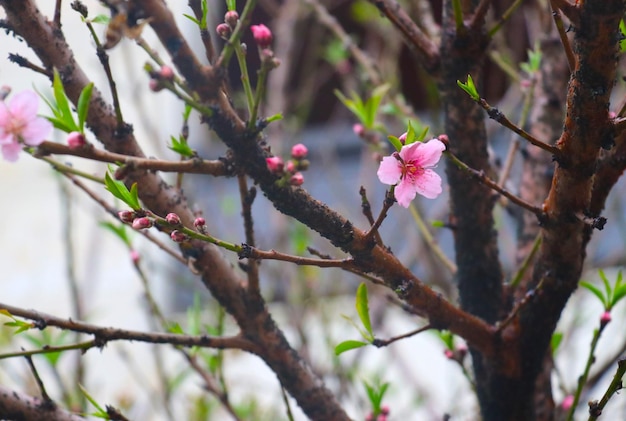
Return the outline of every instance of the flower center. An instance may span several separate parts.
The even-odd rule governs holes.
[[[424,172],[424,168],[419,166],[415,165],[414,161],[407,162],[402,162],[402,178],[408,178],[409,180],[413,180]]]

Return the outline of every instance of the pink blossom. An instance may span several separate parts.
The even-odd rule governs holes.
[[[574,402],[574,396],[572,395],[567,395],[563,400],[561,403],[561,408],[565,410],[569,410],[572,406]]]
[[[140,256],[139,252],[133,249],[133,250],[130,251],[130,255],[131,259],[134,264],[138,264],[140,260]]]
[[[352,128],[354,133],[358,136],[361,137],[363,137],[365,133],[365,129],[363,125],[356,123],[358,124],[354,124]]]
[[[270,171],[271,172],[276,174],[282,172],[284,168],[284,164],[283,159],[277,156],[271,156],[273,157],[266,158],[266,162],[267,166]]]
[[[297,159],[303,159],[307,156],[308,152],[307,148],[304,144],[300,143],[295,145],[294,145],[291,150],[291,154],[292,158]]]
[[[14,96],[9,104],[2,102],[0,105],[0,143],[2,150],[3,157],[8,161],[13,162],[17,160],[21,149],[21,143],[31,146],[36,146],[42,143],[52,129],[52,124],[44,118],[37,116],[38,102],[38,97],[33,91],[24,91]]]
[[[296,186],[301,186],[304,182],[304,178],[302,174],[303,173],[298,172],[291,176],[290,180],[290,184]]]
[[[70,149],[77,149],[82,147],[86,145],[86,140],[84,134],[80,132],[72,132],[68,135],[67,139],[67,143]]]
[[[395,152],[390,156],[384,157],[380,164],[377,174],[382,183],[396,186],[394,191],[395,197],[399,204],[406,208],[418,193],[426,198],[433,199],[442,193],[441,177],[432,169],[437,163],[446,147],[439,139],[433,139],[426,143],[416,142],[403,146],[400,152]]]
[[[600,320],[602,325],[604,325],[608,324],[611,320],[612,319],[611,314],[609,311],[605,311],[602,315]]]
[[[253,34],[254,39],[258,46],[263,49],[269,47],[271,43],[273,38],[272,33],[269,28],[267,28],[263,23],[258,25],[252,25],[250,28]]]

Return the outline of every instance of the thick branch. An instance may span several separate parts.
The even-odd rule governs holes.
[[[77,415],[53,405],[45,404],[42,400],[5,387],[0,385],[0,413],[2,419],[11,420],[46,421],[54,420],[55,421],[85,421],[85,418]]]

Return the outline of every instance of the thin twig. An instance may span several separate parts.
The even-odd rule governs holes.
[[[386,217],[389,210],[394,203],[395,199],[392,191],[387,191],[383,202],[383,206],[378,217],[374,223],[366,233],[365,232],[364,240],[367,244],[371,243],[375,236],[379,235],[378,230],[382,223]]]
[[[56,0],[55,6],[54,13],[53,23],[56,28],[59,29],[61,28],[61,12],[62,0]]]
[[[468,25],[470,29],[475,30],[479,30],[484,23],[485,17],[490,7],[494,0],[481,0],[478,6],[475,10],[472,17],[469,25]]]
[[[565,51],[566,56],[568,61],[570,72],[573,71],[576,65],[576,58],[572,49],[572,47],[567,36],[558,6],[556,7],[556,3],[562,3],[555,0],[551,0],[552,14],[558,33]]]
[[[111,152],[97,148],[92,145],[88,145],[78,148],[71,148],[65,145],[53,142],[45,141],[36,148],[35,157],[38,157],[50,154],[76,156],[96,161],[104,162],[127,166],[129,169],[138,170],[142,169],[155,171],[185,173],[204,174],[218,176],[231,175],[226,165],[222,160],[209,161],[197,157],[182,161],[173,161],[135,157]]]
[[[238,178],[239,191],[242,205],[242,215],[244,223],[244,227],[246,243],[252,247],[255,247],[256,242],[255,241],[254,228],[252,214],[252,204],[256,196],[256,189],[255,187],[248,189],[247,179],[245,175],[239,173]],[[258,261],[253,258],[248,258],[247,265],[248,288],[251,294],[255,296],[260,296],[260,283],[258,267]]]
[[[515,0],[503,14],[498,21],[488,32],[488,36],[491,38],[499,31],[504,24],[512,15],[515,10],[522,4],[523,0]]]
[[[17,54],[10,53],[8,56],[9,61],[14,63],[21,67],[29,69],[45,76],[48,78],[52,78],[52,73],[49,71],[41,67],[36,65],[21,55]]]
[[[212,337],[208,335],[186,335],[155,332],[146,332],[98,326],[70,319],[64,319],[44,313],[32,310],[27,310],[0,302],[0,309],[7,310],[11,315],[34,321],[34,327],[41,329],[52,326],[71,331],[94,335],[98,347],[102,347],[109,342],[119,340],[143,342],[148,343],[177,345],[187,347],[195,347],[226,349],[238,349],[254,353],[260,353],[255,344],[240,335],[225,337]]]
[[[387,339],[388,340],[374,339],[371,344],[379,348],[387,346],[392,343],[399,340],[414,336],[425,331],[432,329],[432,325],[428,324],[427,325],[407,333],[394,337]]]
[[[614,376],[611,382],[603,396],[599,402],[593,402],[593,408],[594,410],[592,414],[592,402],[589,403],[590,409],[590,416],[588,420],[592,421],[596,420],[601,413],[604,408],[613,395],[623,388],[623,378],[626,373],[626,359],[620,359],[618,362],[618,367]]]
[[[369,201],[367,197],[367,193],[364,187],[361,185],[359,192],[361,199],[361,206],[362,212],[367,219],[370,225],[370,227],[374,225],[375,221],[371,210],[371,206]],[[375,240],[378,244],[383,245],[382,238],[378,229],[375,234]]]
[[[428,250],[432,252],[446,267],[452,274],[456,274],[457,270],[456,264],[451,260],[450,260],[439,246],[427,226],[421,215],[415,205],[411,203],[409,209],[416,223],[424,241],[428,246]]]
[[[508,315],[503,321],[496,324],[496,333],[499,333],[503,331],[505,327],[509,325],[517,316],[520,311],[539,291],[543,285],[544,278],[542,278],[535,288],[527,292],[523,299],[519,300],[515,306]]]
[[[47,392],[44,384],[32,360],[31,355],[25,354],[23,355],[27,361],[35,379],[37,384],[40,391],[41,396],[43,400],[43,404],[47,406],[55,406],[54,401],[50,397]]]
[[[471,175],[490,188],[509,199],[513,203],[533,213],[538,217],[542,217],[544,213],[542,209],[531,204],[516,196],[500,186],[495,182],[485,175],[484,171],[479,171],[470,167],[449,151],[445,153],[452,161],[455,165],[471,174]]]

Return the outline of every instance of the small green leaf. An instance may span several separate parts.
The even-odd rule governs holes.
[[[605,288],[606,296],[605,294],[607,304],[611,302],[612,300],[612,289],[610,283],[603,270],[599,268],[598,272],[601,279]]]
[[[78,122],[79,128],[81,133],[84,132],[84,125],[88,113],[90,100],[94,86],[93,82],[85,86],[81,92],[78,102],[77,109],[79,124]]]
[[[600,300],[604,307],[605,308],[607,308],[608,303],[607,303],[606,299],[601,290],[589,282],[582,281],[578,284],[582,287],[585,288],[594,294]]]
[[[104,14],[100,14],[91,19],[90,18],[90,22],[100,24],[108,24],[110,21],[110,16]]]
[[[369,128],[366,123],[367,118],[366,115],[366,111],[363,102],[354,91],[351,95],[353,99],[349,99],[343,95],[340,91],[336,90],[335,89],[334,93],[343,104],[351,111],[352,111],[359,120],[362,123],[368,128]]]
[[[204,30],[207,29],[207,19],[208,9],[207,0],[202,0],[201,3],[202,16],[200,24],[200,29]],[[233,3],[234,4],[234,0],[231,0]]]
[[[561,343],[564,336],[562,332],[556,332],[552,335],[551,340],[551,352],[553,357]]]
[[[417,140],[416,137],[415,131],[412,126],[411,121],[408,122],[408,123],[406,139],[405,140],[405,145],[408,145],[413,143]]]
[[[70,132],[73,131],[80,131],[73,118],[73,117],[69,102],[65,93],[60,76],[60,75],[56,69],[54,69],[53,76],[53,91],[56,103],[56,107],[60,113],[60,118],[66,126],[71,128]]]
[[[168,325],[167,329],[170,333],[179,334],[185,334],[184,330],[182,328],[179,323],[175,322]]]
[[[437,228],[444,228],[446,227],[446,223],[440,220],[435,220],[431,221],[431,226]]]
[[[356,309],[360,319],[369,336],[367,339],[371,341],[374,337],[371,325],[370,315],[369,315],[368,292],[365,283],[361,283],[357,289],[356,296]]]
[[[282,120],[284,118],[282,114],[283,113],[277,113],[273,115],[266,118],[265,119],[266,122],[269,123]]]
[[[183,14],[183,16],[187,18],[197,25],[198,25],[199,27],[201,22],[196,19],[195,17],[188,14]]]
[[[227,9],[230,11],[236,10],[236,0],[226,0]],[[205,1],[206,3],[206,0]]]
[[[105,188],[112,194],[117,198],[121,200],[129,206],[134,210],[138,210],[141,209],[139,202],[136,183],[132,185],[130,192],[123,182],[116,180],[110,175],[110,168],[105,174]]]
[[[100,223],[100,226],[110,231],[125,243],[129,247],[131,247],[131,241],[128,234],[127,225],[120,223],[121,224],[116,224],[106,221]]]
[[[358,348],[368,345],[368,343],[360,341],[352,340],[348,340],[342,342],[336,346],[334,351],[336,356],[337,356],[347,351]]]
[[[466,84],[461,82],[462,81],[457,80],[457,85],[467,93],[473,100],[478,101],[480,100],[480,97],[478,93],[471,75],[468,75]]]
[[[388,139],[390,142],[398,152],[402,149],[402,142],[398,139],[400,138],[390,135],[388,135]]]
[[[14,318],[8,310],[4,309],[0,309],[0,314],[1,314],[14,320],[15,320]]]
[[[193,109],[194,108],[187,104],[186,103],[185,108],[183,113],[183,117],[184,121],[188,121],[188,120]]]
[[[620,45],[620,52],[625,52],[626,50],[626,24],[623,18],[620,22],[619,26],[622,36],[622,38],[619,43]]]
[[[66,121],[55,117],[46,117],[46,119],[52,123],[54,127],[64,132],[68,133],[72,132],[74,127],[72,125],[68,125]]]
[[[374,89],[370,98],[365,102],[364,112],[366,120],[365,124],[366,128],[373,128],[375,123],[376,117],[378,113],[379,107],[383,97],[389,90],[391,86],[388,84],[384,84]]]
[[[610,307],[614,307],[620,300],[626,296],[626,284],[624,284],[617,286],[613,291],[613,299]]]
[[[182,135],[179,139],[177,139],[171,135],[171,144],[168,148],[181,155],[187,157],[192,157],[196,155],[196,153],[188,144]]]

